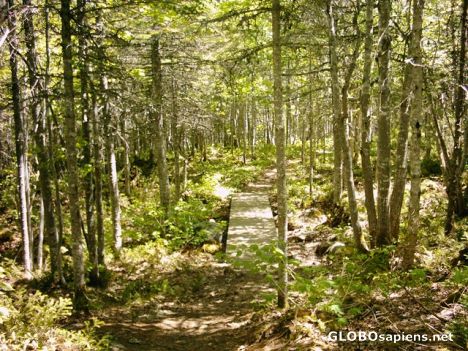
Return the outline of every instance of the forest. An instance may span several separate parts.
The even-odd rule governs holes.
[[[154,350],[158,351],[351,350],[468,350],[468,163],[467,0],[0,0],[0,350]]]

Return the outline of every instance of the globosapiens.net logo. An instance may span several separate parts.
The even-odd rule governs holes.
[[[403,332],[401,333],[380,333],[376,331],[331,331],[327,337],[328,341],[337,342],[351,342],[358,341],[363,342],[367,341],[374,342],[390,342],[394,343],[403,342],[432,342],[443,341],[448,342],[452,341],[452,333],[442,334],[435,334],[431,335],[425,334],[407,334]]]

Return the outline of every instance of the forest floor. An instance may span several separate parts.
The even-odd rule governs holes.
[[[318,290],[314,294],[322,294],[324,301],[331,298],[330,302],[308,305],[307,296],[295,289],[291,291],[291,306],[287,313],[275,310],[275,289],[265,278],[270,272],[255,273],[255,258],[250,267],[223,262],[220,256],[211,254],[208,246],[166,256],[152,246],[143,252],[140,264],[124,256],[120,264],[114,267],[114,285],[107,290],[108,302],[96,309],[96,316],[104,323],[99,332],[110,335],[112,350],[172,350],[176,351],[207,350],[233,351],[282,350],[461,350],[461,346],[445,342],[427,344],[414,342],[385,343],[333,342],[327,340],[325,330],[363,331],[378,331],[385,334],[442,334],[447,332],[449,323],[456,318],[463,320],[466,314],[458,300],[463,291],[444,283],[446,270],[435,266],[429,274],[416,270],[413,277],[385,276],[386,267],[380,272],[378,254],[363,261],[348,261],[348,267],[357,270],[341,282],[342,266],[341,259],[347,259],[349,247],[345,238],[350,236],[349,230],[343,231],[334,223],[343,213],[318,201],[310,205],[296,204],[300,210],[291,215],[289,229],[289,255],[295,266],[291,284],[302,277],[309,281],[308,289],[317,289],[325,281],[320,272],[326,270],[326,283],[348,291],[338,299]],[[276,215],[275,197],[269,189],[275,178],[275,171],[267,171],[261,180],[247,186],[244,191],[269,193],[274,215]],[[326,309],[335,305],[348,311],[356,307],[359,318],[351,318],[344,330],[337,322],[344,312]],[[432,193],[423,196],[423,211],[430,211],[436,204],[428,202],[440,188],[431,189],[438,184],[429,181],[424,187]],[[369,278],[357,279],[351,275],[365,276],[367,268]],[[300,176],[291,174],[291,181],[300,180]],[[294,161],[290,166],[294,169],[298,164]],[[376,279],[383,279],[381,288]]]
[[[163,279],[171,282],[171,289],[181,289],[177,294],[171,294],[167,297],[158,296],[125,306],[114,306],[99,313],[99,317],[105,324],[100,330],[112,336],[112,350],[181,350],[238,350],[254,341],[255,329],[259,326],[255,322],[253,304],[262,302],[258,299],[260,292],[269,288],[262,283],[263,277],[232,269],[228,264],[216,262],[211,255],[198,253],[193,255],[186,255],[181,262],[185,267],[166,274]]]
[[[120,276],[122,280],[117,279],[113,288],[108,289],[108,300],[106,304],[97,308],[95,314],[103,324],[100,328],[100,334],[105,334],[111,339],[111,350],[197,351],[210,350],[235,351],[276,350],[297,349],[293,346],[287,346],[288,340],[283,337],[290,332],[286,327],[292,317],[267,306],[272,307],[276,293],[265,277],[264,273],[255,272],[245,258],[241,262],[227,263],[218,256],[206,253],[203,249],[165,256],[163,265],[153,265],[150,258],[135,271],[129,272],[131,266],[124,263],[119,267],[114,267],[114,276]],[[267,170],[261,178],[243,189],[250,194],[264,194],[270,191],[276,175],[275,170]],[[319,242],[303,246],[292,243],[291,255],[303,257],[304,262],[315,265],[319,263],[314,252]],[[132,290],[139,290],[141,294],[136,298],[132,296],[127,303],[122,303],[121,296],[125,299],[126,292],[123,284],[129,276],[137,282]],[[149,282],[155,274],[157,277],[152,286]],[[314,344],[326,345],[315,338]],[[150,250],[150,255],[155,253]]]
[[[198,226],[195,238],[202,237],[198,242],[185,241],[182,246],[173,246],[174,238],[166,240],[153,233],[156,222],[154,218],[155,195],[145,189],[133,201],[123,203],[126,241],[119,258],[108,256],[108,287],[87,289],[91,314],[59,319],[63,328],[90,334],[96,340],[108,340],[111,350],[173,351],[348,350],[462,350],[468,348],[468,311],[466,307],[466,284],[468,271],[463,263],[453,263],[464,244],[455,236],[447,237],[442,233],[445,203],[443,183],[436,177],[427,177],[422,182],[421,205],[421,245],[418,249],[416,267],[408,273],[398,270],[398,254],[394,247],[373,250],[368,256],[355,253],[347,208],[332,207],[330,185],[331,168],[324,162],[315,174],[312,195],[301,159],[291,157],[288,168],[289,187],[288,246],[290,289],[289,309],[283,312],[276,309],[274,242],[267,252],[260,250],[247,262],[232,260],[220,254],[221,244],[204,236],[203,230],[215,224],[223,228],[229,214],[228,200],[213,200],[213,188],[223,192],[230,184],[239,192],[268,194],[274,219],[278,213],[274,188],[275,173],[270,164],[243,164],[239,161],[230,169],[216,160],[192,171],[191,188],[183,198],[181,212],[176,224],[189,229]],[[428,335],[453,333],[453,342],[341,342],[326,340],[329,331],[374,331],[386,335]],[[367,233],[362,186],[357,180],[357,196],[363,227]],[[467,220],[457,223],[457,236],[468,232]],[[28,307],[29,295],[24,294],[27,311],[37,311]],[[8,248],[17,241],[10,240],[0,250]],[[21,295],[22,282],[15,285]],[[9,248],[12,255],[19,251]],[[58,289],[52,296],[63,293]],[[51,290],[46,287],[42,290],[47,293]],[[402,217],[407,215],[404,207]]]
[[[254,345],[265,322],[260,320],[262,315],[256,312],[263,303],[265,295],[275,295],[264,275],[234,266],[213,255],[198,251],[191,251],[166,257],[167,263],[158,276],[159,282],[170,282],[170,286],[156,290],[163,294],[156,294],[132,301],[130,305],[123,305],[118,302],[98,311],[99,318],[104,324],[99,331],[111,336],[111,350],[165,350],[183,351],[192,350],[255,350]],[[275,172],[267,171],[261,181],[248,185],[246,189],[250,194],[263,193],[268,191],[275,176]],[[138,275],[152,274],[143,270]],[[155,269],[150,265],[145,269]]]

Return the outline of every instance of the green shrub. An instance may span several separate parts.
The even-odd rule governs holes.
[[[441,163],[440,165],[440,160],[436,159],[428,158],[424,158],[421,162],[421,172],[424,177],[433,176],[437,176],[442,174]]]
[[[0,349],[14,350],[38,349],[54,349],[95,350],[108,350],[108,338],[97,338],[95,330],[99,323],[97,320],[88,321],[84,330],[78,331],[71,331],[60,327],[59,323],[72,314],[72,300],[66,297],[53,298],[38,291],[32,292],[22,288],[15,288],[7,282],[11,280],[10,272],[0,266],[0,302]]]

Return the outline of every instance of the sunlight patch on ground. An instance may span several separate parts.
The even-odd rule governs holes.
[[[213,175],[213,179],[216,183],[214,187],[214,192],[213,190],[214,195],[222,199],[222,200],[226,200],[231,194],[233,190],[220,184],[220,182],[222,178],[222,174],[220,173],[216,173]]]

